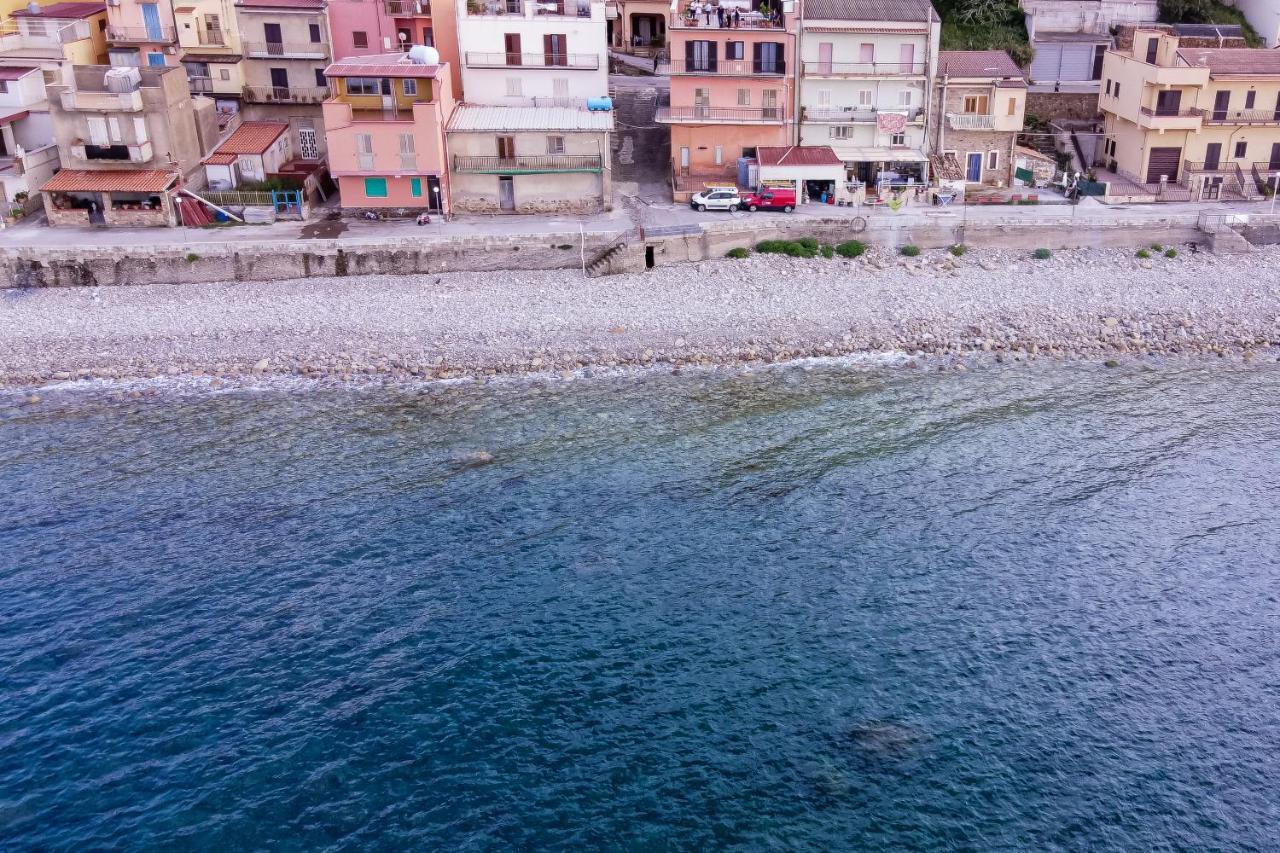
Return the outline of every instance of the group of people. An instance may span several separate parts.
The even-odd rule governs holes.
[[[726,10],[723,6],[713,5],[705,0],[699,4],[696,0],[688,7],[695,18],[700,14],[704,17],[705,25],[711,26],[713,17],[717,26],[723,28],[737,28],[741,26],[742,17],[741,13],[737,8]],[[781,25],[781,14],[778,10],[766,11],[767,7],[761,6],[767,20],[776,25]]]

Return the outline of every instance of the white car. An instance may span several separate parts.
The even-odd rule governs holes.
[[[702,192],[693,195],[690,201],[690,206],[698,211],[715,210],[726,210],[735,211],[741,207],[741,198],[736,187],[708,187]]]

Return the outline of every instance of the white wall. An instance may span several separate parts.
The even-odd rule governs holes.
[[[1275,0],[1228,0],[1229,3],[1239,9],[1254,28],[1263,38],[1267,47],[1277,47],[1280,43],[1280,3]]]
[[[38,69],[16,80],[8,81],[8,92],[0,93],[0,108],[26,108],[44,103],[46,98],[42,72]]]
[[[1096,33],[1106,33],[1111,26],[1130,25],[1155,22],[1158,18],[1158,0],[1021,0],[1021,6],[1028,16],[1027,24],[1029,32],[1042,30]],[[1264,3],[1275,0],[1259,0]]]

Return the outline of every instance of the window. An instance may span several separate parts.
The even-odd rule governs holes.
[[[367,33],[363,31],[353,31],[352,34],[353,46],[356,48],[368,48],[368,40]],[[312,41],[317,41],[319,40],[313,37]]]
[[[230,69],[224,67],[219,69],[219,79],[222,81],[229,81],[231,78]]]
[[[411,195],[416,198],[422,197],[422,185],[421,178],[415,177],[410,179],[410,183]]]
[[[8,81],[0,80],[0,93],[9,93]]]
[[[704,40],[686,41],[685,71],[707,71],[712,72],[717,71],[716,46],[713,42]]]
[[[403,94],[407,96],[415,96],[418,94],[417,83],[416,79],[409,78],[404,78],[402,83]]]
[[[733,60],[743,60],[745,56],[744,42],[740,41],[732,41],[727,43],[726,50],[726,59]]]
[[[1147,43],[1145,61],[1149,64],[1155,64],[1156,62],[1159,43],[1158,37],[1149,38]]]
[[[872,90],[864,90],[858,90],[858,100],[857,102],[859,107],[869,108],[872,104],[873,94]]]
[[[569,78],[553,78],[553,96],[557,98],[568,98],[570,95]]]
[[[558,135],[554,135],[546,137],[546,153],[550,155],[563,155],[565,152],[565,137]]]
[[[241,157],[239,160],[239,168],[242,174],[256,174],[256,164],[252,157]]]
[[[315,85],[320,88],[327,88],[327,78],[325,77],[323,68],[314,68],[315,78]],[[229,71],[224,71],[223,73],[229,75]]]
[[[986,168],[989,170],[994,170],[999,168],[999,152],[994,150],[988,151],[987,160],[987,164]]]
[[[890,146],[905,146],[906,143],[905,134],[898,133],[900,134],[892,134],[890,137]]]
[[[1245,105],[1244,109],[1252,109],[1255,107],[1256,95],[1256,91],[1251,90],[1246,93]]]
[[[714,161],[715,165],[722,165],[724,161],[723,154],[723,147],[720,145],[716,145],[714,149]]]
[[[963,112],[966,114],[974,114],[985,115],[988,111],[988,99],[986,95],[966,95],[963,100]]]
[[[113,143],[118,143],[122,141],[121,129],[118,116],[108,116],[107,123],[109,138]]]
[[[374,166],[374,160],[372,142],[372,138],[371,134],[361,133],[356,135],[358,162],[358,168],[365,170],[371,170]]]
[[[741,107],[749,107],[751,104],[751,93],[749,89],[741,88],[737,90],[737,105]]]
[[[387,178],[364,178],[364,190],[366,198],[388,198],[388,193]]]
[[[523,93],[522,88],[522,79],[519,77],[508,77],[506,80],[506,96],[515,98],[522,97]]]
[[[680,147],[680,166],[684,169],[688,169],[690,165],[690,149],[687,147]]]
[[[1112,93],[1112,82],[1109,78],[1105,82],[1105,94],[1110,97]]]
[[[846,139],[852,137],[853,127],[845,125],[847,126],[833,126],[829,128],[829,134],[831,139]]]
[[[1113,96],[1119,99],[1121,89],[1121,85],[1119,81],[1115,81],[1114,87]]]
[[[778,106],[778,90],[764,90],[762,94],[762,106],[765,118],[780,118],[781,116]]]
[[[908,89],[904,89],[899,92],[899,106],[911,106],[912,102],[912,90]]]
[[[831,99],[832,91],[827,89],[818,91],[818,106],[825,108],[829,108],[831,104]]]
[[[412,133],[399,133],[399,144],[400,166],[402,170],[413,170],[417,168],[415,139]]]
[[[1017,108],[1017,97],[1011,97],[1008,99],[1007,114],[1009,116],[1015,116]]]
[[[379,95],[379,80],[376,78],[348,77],[346,80],[346,91],[348,95]]]
[[[309,25],[309,38],[312,43],[322,43],[322,37],[320,25],[314,23]]]
[[[1246,156],[1247,148],[1247,141],[1237,141],[1234,150],[1234,158],[1243,158]]]

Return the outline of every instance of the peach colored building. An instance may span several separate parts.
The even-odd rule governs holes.
[[[708,181],[733,181],[737,174],[737,159],[755,156],[759,147],[793,145],[796,131],[793,63],[797,45],[791,1],[782,0],[779,10],[768,16],[753,10],[747,0],[724,0],[718,9],[729,11],[727,18],[713,12],[692,17],[675,6],[668,32],[671,59],[659,68],[670,75],[670,107],[659,109],[656,120],[671,127],[672,179],[674,198],[685,201]]]
[[[178,64],[177,33],[174,7],[171,0],[121,0],[108,4],[108,24],[106,32],[110,65],[166,66]]]
[[[446,63],[425,64],[412,61],[408,55],[399,52],[377,56],[353,57],[331,64],[325,71],[334,95],[322,105],[331,174],[340,186],[342,208],[425,209],[448,212],[449,200],[444,129],[455,106],[449,71]]]

